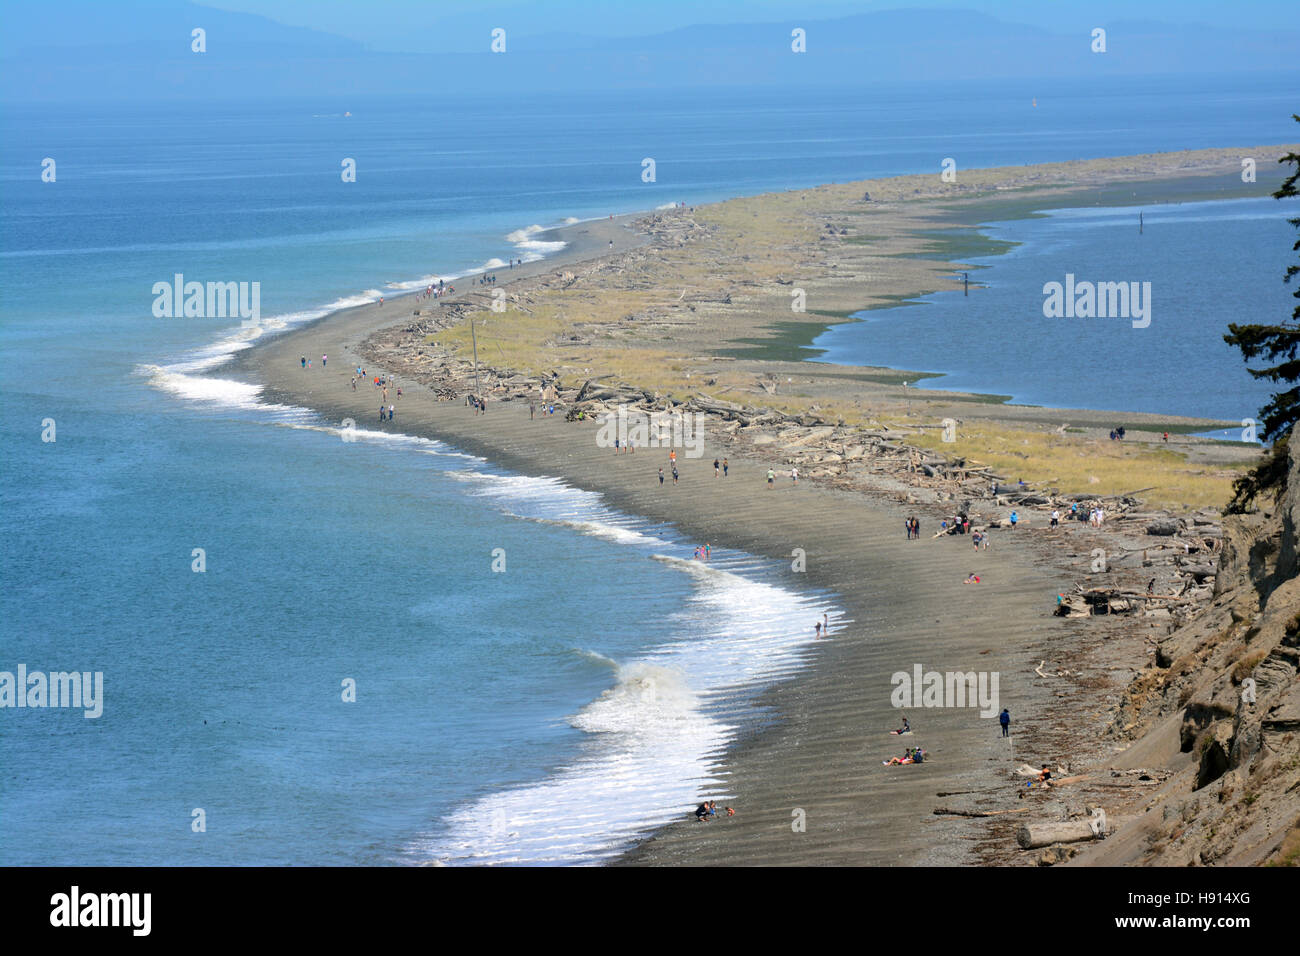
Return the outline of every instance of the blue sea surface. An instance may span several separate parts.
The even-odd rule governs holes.
[[[761,687],[802,667],[811,620],[836,611],[833,596],[792,588],[782,567],[721,550],[708,568],[689,560],[693,544],[544,476],[513,475],[437,442],[365,434],[348,443],[310,410],[271,405],[221,367],[248,335],[227,319],[156,319],[152,286],[181,272],[188,280],[260,282],[263,335],[299,325],[337,305],[371,300],[507,257],[547,255],[529,226],[828,182],[932,170],[957,154],[965,168],[1286,139],[1291,108],[1267,83],[1148,83],[992,85],[966,90],[830,90],[823,96],[729,93],[455,102],[255,102],[198,107],[4,108],[0,115],[0,320],[3,543],[0,548],[0,670],[103,672],[103,716],[90,720],[74,709],[0,709],[0,864],[586,863],[605,859],[648,829],[683,815],[718,778],[717,765]],[[1176,328],[1168,256],[1124,265],[1158,285],[1151,341]],[[1220,385],[1189,375],[1163,398],[1173,410],[1200,412]],[[1003,342],[1020,351],[1033,314],[1007,314]],[[1148,218],[1148,249],[1178,227]],[[1243,257],[1259,246],[1250,224],[1237,238]],[[508,555],[505,574],[490,571],[494,548]],[[40,180],[44,158],[56,160],[56,182]],[[656,182],[641,180],[645,157],[656,159]],[[339,175],[347,158],[356,160],[355,184]]]

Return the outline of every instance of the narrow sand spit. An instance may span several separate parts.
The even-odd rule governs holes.
[[[702,456],[689,459],[678,449],[679,485],[658,485],[657,470],[668,467],[667,449],[642,448],[630,455],[597,446],[597,422],[566,422],[560,415],[530,419],[528,401],[490,402],[481,416],[460,401],[439,401],[431,389],[398,375],[403,391],[393,423],[378,424],[376,389],[350,380],[359,363],[372,374],[386,372],[362,352],[368,335],[411,322],[416,303],[404,297],[344,311],[258,345],[239,357],[233,370],[265,386],[264,399],[313,408],[329,421],[437,438],[524,474],[558,476],[576,487],[601,492],[616,509],[674,523],[686,537],[790,562],[796,548],[806,554],[806,573],[789,572],[790,586],[812,585],[832,592],[851,620],[818,644],[804,673],[765,695],[775,720],[757,724],[721,762],[726,785],[717,803],[736,807],[736,816],[701,825],[684,817],[624,856],[624,862],[648,864],[897,864],[974,862],[975,832],[967,822],[932,817],[939,793],[1005,787],[1012,771],[1062,733],[1057,687],[1034,673],[1047,649],[1061,661],[1089,642],[1084,628],[1052,616],[1054,596],[1072,583],[1063,561],[1044,560],[1047,539],[1029,529],[995,532],[993,549],[974,554],[966,538],[931,539],[932,521],[915,542],[904,536],[905,506],[882,496],[845,491],[780,475],[774,488],[765,486],[768,461],[739,456],[706,429]],[[912,738],[890,737],[901,716],[891,703],[892,673],[925,670],[999,673],[999,705],[1011,709],[1014,735],[1003,740],[994,718],[981,718],[975,708],[911,709]],[[552,260],[496,272],[499,285],[643,246],[648,240],[631,227],[637,217],[618,217],[559,230],[570,246]],[[1149,156],[1094,162],[1099,183],[1154,170],[1177,176]],[[920,269],[905,268],[888,292],[917,293],[932,283],[943,264],[927,263]],[[1004,171],[1019,186],[1072,182],[1059,165]],[[919,744],[931,755],[922,766],[881,767],[881,761]],[[1078,710],[1070,731],[1098,727],[1097,703],[1070,702]],[[300,356],[331,355],[329,369],[302,370]],[[728,455],[730,477],[714,478],[712,460]],[[997,189],[997,171],[984,171],[978,181]],[[461,294],[478,289],[468,277],[456,283]],[[979,571],[981,584],[962,584],[970,570]],[[697,328],[688,337],[705,340],[711,333]],[[868,183],[874,195],[891,189]]]

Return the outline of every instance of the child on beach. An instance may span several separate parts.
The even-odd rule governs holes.
[[[664,485],[665,478],[664,471],[662,467],[658,471],[658,477],[660,486]]]
[[[723,473],[724,479],[727,475],[729,466],[729,462],[727,458],[724,458],[722,462]]]

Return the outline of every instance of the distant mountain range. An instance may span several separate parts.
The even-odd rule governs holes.
[[[477,37],[448,32],[432,35],[428,54],[373,52],[358,42],[325,32],[280,24],[259,16],[172,2],[138,4],[129,15],[115,4],[75,0],[6,8],[0,15],[0,98],[10,102],[353,96],[400,94],[447,95],[747,86],[790,89],[859,86],[888,82],[959,82],[975,79],[1079,79],[1133,75],[1209,76],[1236,73],[1297,72],[1300,30],[1230,29],[1193,24],[1128,21],[1106,22],[1106,53],[1094,53],[1089,32],[1066,35],[965,10],[898,10],[795,23],[703,24],[652,35],[611,39],[554,29],[543,33],[507,35],[506,53],[491,53],[489,26]],[[206,32],[206,53],[191,52],[191,29],[201,26]],[[793,53],[791,31],[804,30],[807,52]]]

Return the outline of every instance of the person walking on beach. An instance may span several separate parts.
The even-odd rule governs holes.
[[[304,370],[306,369],[307,361],[305,355],[301,359],[301,365]]]
[[[664,483],[665,479],[664,471],[661,466],[658,471],[658,477],[660,486],[662,487]]]
[[[669,457],[670,463],[675,467],[677,457],[675,449],[671,449]]]
[[[1009,737],[1009,730],[1010,718],[1008,710],[1004,708],[999,715],[999,723],[1001,727],[1001,737]]]
[[[1051,514],[1050,521],[1050,528],[1056,528],[1059,526],[1059,521],[1060,515],[1059,511],[1054,509]]]
[[[1017,525],[1019,519],[1018,514],[1014,509],[1010,514],[1009,518],[1010,522],[1010,527],[1014,530]]]
[[[395,412],[395,406],[391,404],[388,407],[388,416],[389,422],[393,420]]]
[[[535,419],[535,405],[532,403],[530,403],[530,421]]]
[[[327,364],[327,355],[323,354],[322,357],[322,365],[324,368]]]
[[[767,485],[769,489],[772,489],[774,483],[775,473],[773,469],[769,468],[767,474]]]
[[[828,636],[829,632],[829,627],[828,616],[824,611],[823,618],[823,634]]]
[[[822,624],[819,620],[815,625],[815,637],[819,639],[822,635]]]
[[[729,466],[729,460],[724,457],[722,461],[723,475],[724,479],[726,477],[728,472]]]
[[[713,463],[715,474],[715,478],[720,477],[720,462],[716,457]]]
[[[679,476],[678,470],[675,464],[672,467],[672,474],[674,485],[677,485]]]
[[[791,471],[792,483],[797,485],[798,479],[798,472],[797,467],[792,467]]]
[[[356,391],[356,380],[355,376],[351,379],[351,384],[353,392],[354,391]]]
[[[379,419],[382,423],[385,419],[385,407],[382,403],[379,410]]]

